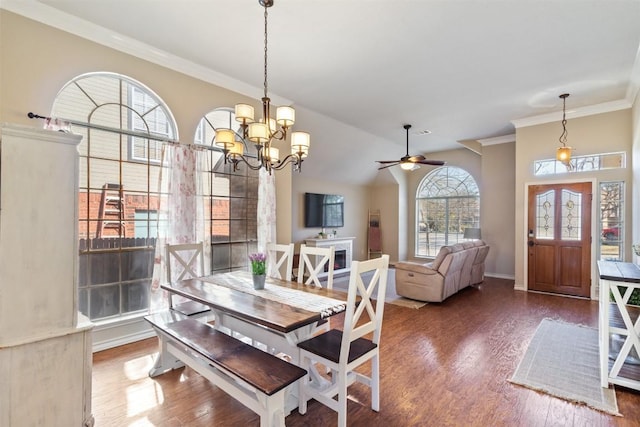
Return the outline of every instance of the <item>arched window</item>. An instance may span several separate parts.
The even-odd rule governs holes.
[[[152,91],[140,82],[116,73],[90,73],[76,77],[60,90],[55,100],[51,115],[87,125],[73,127],[73,133],[84,135],[80,145],[79,196],[79,310],[93,320],[109,319],[147,311],[149,302],[148,293],[153,271],[155,240],[157,234],[159,193],[158,185],[163,141],[178,139],[175,120],[164,102]]]
[[[465,227],[479,227],[480,207],[480,200],[478,187],[472,176],[461,168],[450,166],[445,166],[436,169],[425,176],[418,187],[416,195],[416,256],[436,256],[441,246],[454,244],[462,240]]]

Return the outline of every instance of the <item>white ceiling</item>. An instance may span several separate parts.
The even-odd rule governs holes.
[[[314,0],[277,0],[269,12],[269,92],[276,102],[291,102],[301,113],[312,111],[347,125],[328,120],[312,129],[311,153],[302,173],[342,181],[365,182],[377,176],[375,160],[399,158],[405,151],[404,122],[413,125],[410,141],[410,154],[428,153],[462,147],[457,141],[495,138],[515,133],[511,121],[554,112],[559,121],[563,102],[557,96],[568,91],[567,110],[572,112],[586,106],[617,101],[631,102],[640,81],[640,0]],[[263,9],[256,0],[3,0],[2,6],[124,50],[136,49],[151,60],[187,70],[206,80],[217,82],[257,99],[262,96],[263,68]],[[98,29],[66,14],[85,20],[104,28]],[[425,136],[414,134],[426,128],[433,133]],[[297,129],[308,129],[299,119]]]

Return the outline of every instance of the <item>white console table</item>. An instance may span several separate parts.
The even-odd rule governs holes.
[[[634,263],[598,261],[598,267],[600,279],[599,316],[599,342],[601,369],[601,386],[606,388],[611,383],[620,385],[640,391],[640,367],[636,358],[640,351],[640,308],[627,305],[633,289],[640,289],[640,268]],[[613,334],[624,342],[614,360],[610,360],[610,339]],[[613,296],[613,302],[610,302],[609,294]]]
[[[353,255],[353,243],[356,237],[334,237],[336,238],[316,239],[306,239],[304,243],[308,246],[319,247],[327,247],[334,246],[336,254],[340,251],[344,251],[344,264],[334,268],[334,273],[346,273],[350,272]]]

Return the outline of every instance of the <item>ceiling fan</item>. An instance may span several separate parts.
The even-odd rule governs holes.
[[[445,164],[445,161],[435,160],[428,160],[423,155],[411,156],[409,154],[409,130],[411,127],[410,123],[403,126],[406,131],[406,155],[402,157],[398,160],[376,161],[382,165],[377,169],[380,170],[400,164],[402,169],[409,170],[417,169],[420,164],[432,165],[437,166],[441,166]]]

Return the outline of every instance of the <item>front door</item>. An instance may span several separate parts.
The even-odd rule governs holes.
[[[586,297],[590,297],[591,277],[591,217],[592,183],[572,183],[570,184],[535,185],[529,186],[528,212],[528,289],[532,290]]]

